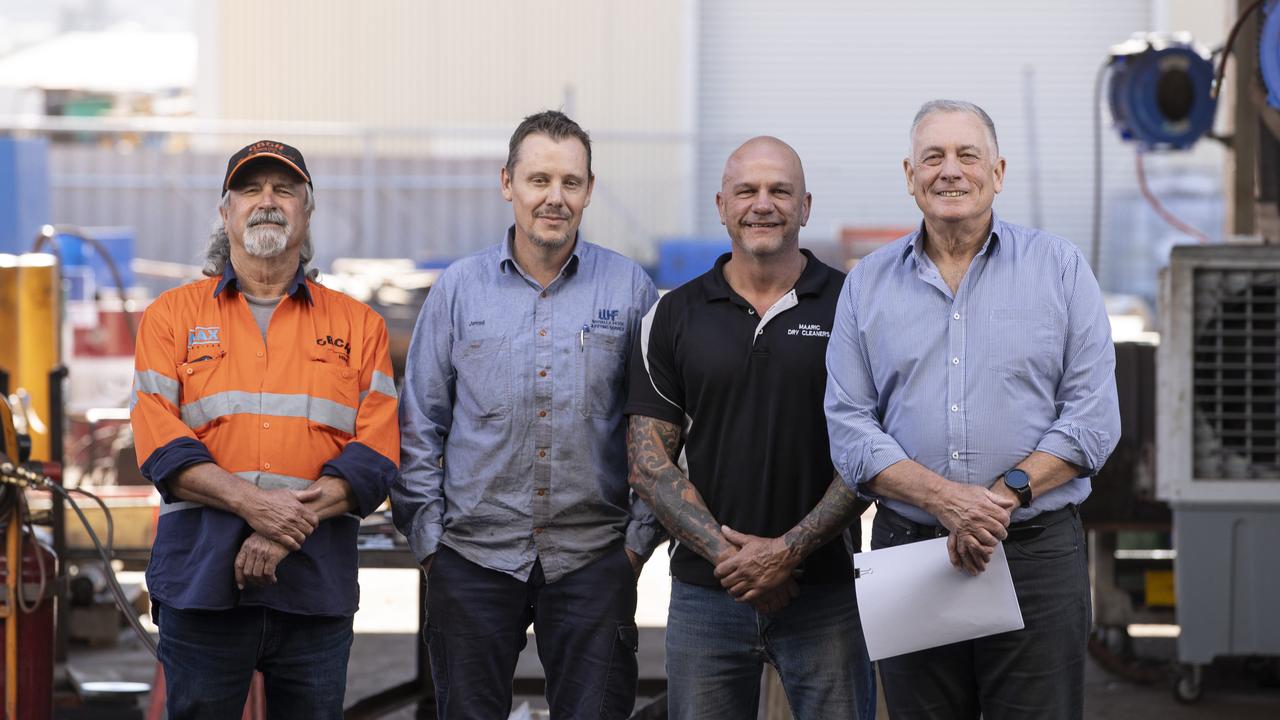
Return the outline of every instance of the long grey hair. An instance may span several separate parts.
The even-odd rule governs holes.
[[[219,214],[213,225],[206,251],[205,262],[202,272],[207,276],[217,276],[221,275],[230,259],[230,241],[220,212],[229,207],[230,195],[229,191],[222,196],[219,205]],[[314,280],[319,273],[319,269],[307,267],[314,254],[309,225],[307,234],[300,249],[300,260],[306,271],[306,276]],[[304,211],[309,217],[315,206],[314,194],[310,185],[304,185]]]

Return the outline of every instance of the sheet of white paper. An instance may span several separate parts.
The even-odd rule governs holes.
[[[984,572],[975,577],[953,567],[949,561],[945,537],[857,554],[854,562],[860,571],[856,589],[860,615],[869,656],[874,660],[1013,630],[1023,629],[1024,625],[1002,544],[998,545]]]

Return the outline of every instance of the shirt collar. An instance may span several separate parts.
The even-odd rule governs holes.
[[[310,303],[314,302],[309,288],[306,281],[305,267],[300,263],[293,279],[285,291],[285,295],[303,299]],[[240,291],[240,286],[232,263],[228,261],[225,265],[222,275],[213,292],[213,297],[218,297],[228,286],[232,286],[235,290]]]
[[[503,241],[500,245],[499,256],[499,271],[505,273],[512,269],[520,273],[520,268],[516,262],[512,251],[514,240],[515,227],[513,224],[507,231]],[[581,260],[580,255],[584,250],[580,231],[575,235],[573,251],[563,267],[561,268],[560,275],[568,278],[577,272]]]
[[[807,259],[805,267],[794,286],[797,295],[816,295],[821,293],[827,279],[826,266],[815,258],[809,250],[802,248],[799,250]],[[724,266],[733,257],[730,251],[717,258],[712,271],[704,276],[703,282],[708,301],[731,299],[735,294],[724,275]]]
[[[915,257],[918,261],[924,250],[924,240],[927,235],[923,219],[919,226],[910,236],[902,251],[901,260],[905,262],[910,257]],[[992,229],[987,240],[979,251],[978,256],[985,254],[989,251],[993,255],[998,255],[1000,247],[1000,238],[1004,231],[1003,224],[994,210],[992,210]]]

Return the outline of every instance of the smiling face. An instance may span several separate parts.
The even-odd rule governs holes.
[[[973,222],[986,223],[989,219],[994,197],[1002,188],[1005,161],[998,153],[990,133],[979,117],[967,112],[936,112],[921,120],[912,137],[911,156],[903,160],[908,193],[913,195],[924,216],[927,225],[966,225]]]
[[[240,171],[236,176],[228,193],[228,201],[220,211],[233,250],[258,258],[274,258],[288,251],[299,252],[308,232],[309,214],[305,208],[305,182],[295,172],[280,163],[261,162],[254,166]]]
[[[505,166],[501,172],[502,191],[505,199],[512,203],[515,217],[515,243],[547,250],[557,250],[573,242],[582,219],[584,209],[589,205],[593,180],[589,173],[586,147],[574,136],[558,141],[544,134],[536,133],[528,136],[521,142],[513,170],[509,173]]]
[[[731,155],[725,166],[721,191],[715,196],[722,225],[726,226],[735,250],[759,257],[769,256],[797,248],[800,228],[808,222],[812,196],[806,191],[803,169],[799,158],[791,147],[773,138],[756,138],[744,144]]]

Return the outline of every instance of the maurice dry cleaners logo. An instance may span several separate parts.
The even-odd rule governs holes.
[[[203,326],[198,326],[188,331],[188,337],[187,348],[203,345],[216,345],[220,343],[220,327],[214,326],[207,327]]]
[[[830,338],[830,331],[824,329],[818,324],[797,324],[797,327],[787,329],[787,336],[818,337]]]
[[[625,331],[625,323],[620,319],[621,315],[621,311],[617,309],[600,308],[591,322],[591,328],[594,330],[607,330],[617,332]]]

